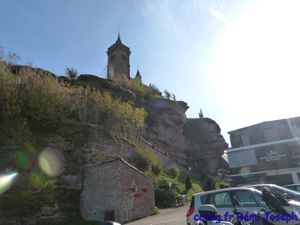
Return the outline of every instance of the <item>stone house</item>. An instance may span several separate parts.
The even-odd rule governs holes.
[[[86,220],[94,220],[96,221],[111,220],[117,221],[122,223],[147,216],[153,214],[155,205],[154,198],[154,186],[152,180],[143,173],[121,158],[117,158],[112,160],[104,162],[100,164],[86,166],[84,170],[84,174],[83,189],[80,197],[81,201],[80,206],[82,218]]]
[[[240,185],[260,183],[273,183],[283,185],[300,182],[300,148],[299,144],[300,138],[300,117],[296,117],[294,118],[290,118],[264,122],[247,127],[242,128],[229,132],[232,147],[225,151],[228,156],[229,167],[230,173],[229,177],[231,181],[232,185]]]

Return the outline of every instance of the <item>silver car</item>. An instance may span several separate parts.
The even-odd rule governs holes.
[[[236,188],[229,188],[211,191],[205,192],[200,193],[193,195],[190,207],[187,213],[187,225],[195,225],[196,223],[194,217],[198,214],[198,210],[201,205],[210,204],[215,206],[218,210],[218,214],[224,216],[229,214],[233,215],[234,205],[234,199],[237,199],[243,209],[248,212],[260,211],[261,209],[267,210],[267,207],[265,203],[262,199],[262,195],[261,192],[253,188],[238,187]]]

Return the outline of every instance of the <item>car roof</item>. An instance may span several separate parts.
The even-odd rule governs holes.
[[[193,196],[200,196],[208,194],[212,194],[221,192],[232,191],[241,190],[245,190],[250,191],[248,190],[255,192],[260,193],[262,192],[254,188],[248,187],[232,187],[230,188],[218,189],[216,190],[208,191],[194,194]]]
[[[255,184],[253,185],[248,185],[244,187],[258,187],[271,186],[279,186],[275,184]]]
[[[292,184],[286,185],[283,187],[289,187],[296,186],[300,186],[300,183],[296,184]]]

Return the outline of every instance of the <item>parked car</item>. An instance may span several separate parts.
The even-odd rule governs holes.
[[[279,186],[274,184],[256,184],[258,185],[253,185],[247,186],[260,190],[261,192],[264,187],[268,187],[273,193],[282,197],[295,200],[298,201],[300,201],[300,193],[297,192],[284,187]]]
[[[238,202],[243,210],[250,213],[256,211],[254,212],[258,212],[262,210],[266,211],[270,210],[269,209],[262,197],[262,192],[254,188],[244,187],[237,187],[231,188],[222,189],[194,194],[191,201],[190,207],[187,213],[187,225],[196,225],[194,218],[198,213],[200,206],[209,204],[213,205],[217,208],[218,214],[224,217],[225,214],[233,214],[234,206],[233,202],[239,201]],[[297,212],[300,213],[300,202],[291,199],[287,201],[289,205],[296,209]]]
[[[229,214],[233,214],[233,206],[234,198],[236,198],[244,209],[249,212],[258,211],[262,209],[268,209],[264,201],[263,201],[261,192],[259,190],[252,188],[240,187],[235,188],[229,188],[211,191],[194,194],[191,201],[190,207],[187,213],[187,225],[196,225],[194,218],[196,214],[197,216],[199,207],[202,205],[210,204],[216,207],[219,215],[224,215],[227,211]],[[300,210],[300,204],[299,207]]]
[[[284,186],[284,187],[297,192],[300,192],[300,184],[292,184],[288,185]]]

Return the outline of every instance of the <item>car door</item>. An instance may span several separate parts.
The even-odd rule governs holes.
[[[211,195],[209,201],[210,199],[210,204],[212,204],[216,207],[218,211],[218,215],[219,215],[223,218],[225,217],[223,216],[227,214],[226,218],[229,215],[233,215],[233,204],[230,196],[230,192],[229,191],[225,191],[223,192],[219,192]]]
[[[258,212],[263,208],[262,205],[264,203],[259,203],[255,197],[253,192],[250,190],[236,190],[231,193],[234,195],[241,205],[241,206],[244,211],[249,213]]]

